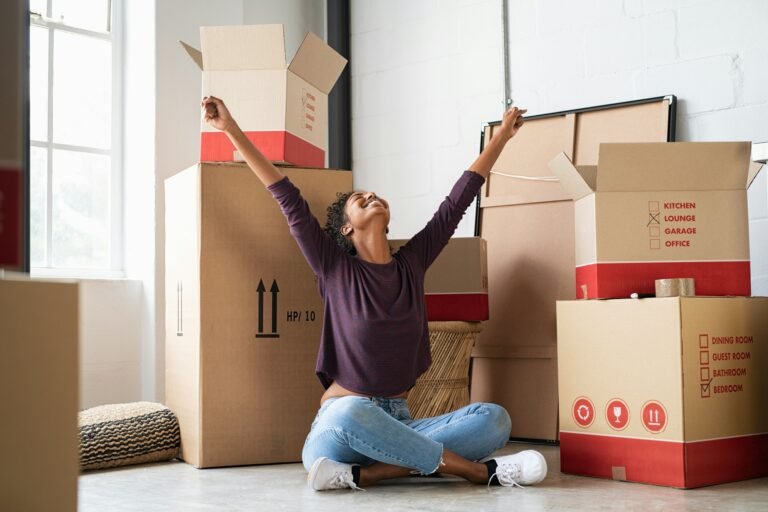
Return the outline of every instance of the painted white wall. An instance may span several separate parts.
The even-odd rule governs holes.
[[[137,338],[138,326],[142,324],[143,293],[141,280],[83,280],[80,286],[80,409],[108,403],[134,402],[142,399],[142,369],[143,365],[142,346]]]
[[[271,0],[243,0],[243,24],[263,24],[280,23],[284,25],[286,54],[287,62],[291,61],[307,32],[313,32],[322,39],[326,39],[326,19],[325,0],[282,0],[278,2]]]
[[[765,34],[765,21],[768,17],[768,2],[761,0],[732,0],[727,2],[707,0],[592,0],[577,2],[562,0],[517,0],[509,2],[510,42],[509,48],[512,93],[516,103],[528,106],[533,114],[675,93],[678,98],[677,141],[749,140],[758,142],[768,140],[768,47]],[[749,190],[752,285],[753,295],[768,295],[768,208],[766,171]]]
[[[483,123],[500,119],[503,111],[502,9],[500,0],[436,0],[396,1],[369,0],[351,2],[351,51],[353,166],[355,188],[374,190],[390,202],[392,213],[390,232],[391,238],[407,238],[419,231],[430,218],[461,172],[471,164],[477,156]],[[475,212],[472,205],[456,232],[458,236],[473,236]]]
[[[125,270],[127,279],[140,284],[138,292],[134,291],[132,282],[124,282],[126,296],[132,297],[138,293],[137,301],[139,313],[134,322],[121,324],[122,344],[136,345],[141,356],[141,364],[137,386],[135,382],[124,379],[110,383],[85,378],[83,382],[85,395],[105,400],[114,395],[115,403],[120,396],[124,397],[127,389],[138,389],[138,393],[119,401],[153,400],[156,393],[154,330],[155,310],[154,252],[155,206],[153,201],[155,186],[154,174],[155,170],[155,13],[154,2],[132,2],[124,1],[116,4],[122,8],[123,20],[123,113],[123,182]],[[100,311],[105,317],[119,321],[120,309]],[[107,296],[93,304],[106,303]],[[113,338],[106,337],[99,342],[104,343]],[[94,294],[103,288],[94,288]]]

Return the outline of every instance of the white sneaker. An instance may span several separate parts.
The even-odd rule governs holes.
[[[338,462],[325,457],[319,457],[313,464],[309,472],[307,479],[309,486],[316,491],[349,488],[361,490],[353,481],[352,469],[352,465]]]
[[[537,484],[544,480],[547,474],[547,464],[543,455],[537,451],[531,450],[527,450],[514,454],[495,458],[497,466],[495,475],[500,485],[522,487],[525,485],[532,485]]]

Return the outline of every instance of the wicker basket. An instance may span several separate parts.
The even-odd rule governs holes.
[[[445,322],[429,322],[429,327],[432,362],[431,367],[417,381],[408,396],[409,409],[413,419],[436,416],[455,410],[469,404],[469,372],[470,356],[477,335],[482,329],[480,322],[447,321]]]

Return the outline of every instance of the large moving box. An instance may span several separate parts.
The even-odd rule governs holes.
[[[653,294],[655,280],[666,278],[694,278],[697,295],[750,295],[750,262],[746,190],[760,166],[750,166],[750,142],[698,142],[689,143],[601,144],[598,166],[586,165],[575,167],[563,152],[553,159],[550,166],[575,202],[576,239],[575,244],[577,297],[582,298],[612,298],[629,297],[631,293]]]
[[[343,69],[347,61],[313,33],[308,33],[290,64],[286,66],[283,25],[209,26],[200,28],[201,52],[182,42],[186,50],[203,72],[202,94],[215,96],[224,100],[246,135],[268,159],[308,167],[324,167],[327,144],[328,116],[328,95]],[[200,161],[227,161],[240,160],[227,136],[202,122]]]
[[[315,277],[299,250],[276,201],[246,165],[202,163],[166,179],[166,403],[179,418],[182,442],[181,457],[196,468],[299,461],[303,444],[323,390],[314,372],[324,310]],[[334,170],[286,168],[282,171],[299,187],[322,225],[328,205],[337,198],[335,193],[352,189],[352,172]]]
[[[476,234],[488,241],[489,318],[479,336],[472,358],[471,400],[499,403],[507,409],[512,419],[512,437],[549,440],[558,439],[558,410],[555,301],[574,298],[574,203],[548,167],[548,162],[560,152],[564,152],[580,165],[597,163],[599,143],[611,141],[666,141],[674,136],[674,97],[664,97],[623,104],[530,117],[517,135],[507,143],[481,193]],[[484,131],[486,142],[500,124],[495,124]]]
[[[446,246],[427,271],[425,278],[425,299],[429,321],[483,321],[488,319],[487,249],[485,240],[479,237],[451,238]],[[396,251],[409,240],[390,240],[390,246]]]
[[[557,303],[561,444],[561,468],[563,472],[598,477],[688,488],[768,475],[768,298],[673,297],[669,298],[563,301]]]
[[[0,279],[0,325],[3,331],[0,348],[0,439],[0,510],[7,511],[74,512],[77,508],[77,481],[79,469],[78,446],[78,423],[79,285],[74,283],[31,280],[21,277]]]

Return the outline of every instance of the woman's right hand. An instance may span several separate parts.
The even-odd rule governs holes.
[[[207,124],[218,130],[225,132],[230,132],[237,128],[237,124],[222,100],[212,96],[207,96],[202,99],[201,105],[203,112],[203,118]]]

